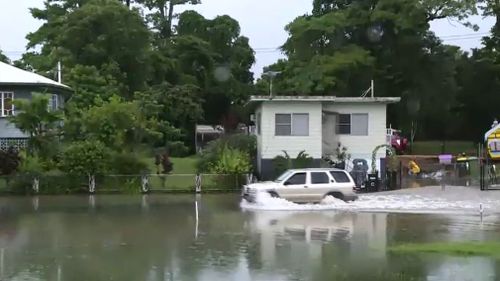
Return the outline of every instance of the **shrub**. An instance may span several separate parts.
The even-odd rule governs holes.
[[[252,167],[250,161],[250,157],[247,152],[241,151],[237,149],[233,149],[226,146],[222,150],[216,162],[211,165],[210,170],[211,173],[222,174],[244,174],[250,172]]]
[[[283,150],[284,156],[280,155],[275,157],[273,160],[273,164],[275,176],[279,175],[289,169],[296,169],[307,168],[311,167],[313,162],[313,158],[303,151],[299,152],[299,153],[295,159],[292,159],[287,152]]]
[[[189,148],[186,146],[181,142],[169,142],[167,146],[169,154],[173,157],[185,157],[189,155]]]
[[[12,147],[11,147],[6,151],[0,150],[0,175],[9,175],[15,172],[18,168],[20,164],[21,160],[21,158],[17,150]]]
[[[110,172],[121,175],[133,175],[140,174],[145,172],[149,172],[147,164],[134,154],[129,154],[113,153],[111,157],[109,164],[109,168]]]
[[[103,173],[109,169],[109,158],[110,154],[107,148],[99,141],[87,140],[85,141],[74,142],[64,149],[59,165],[61,170],[69,174],[84,175],[92,174],[94,175]]]
[[[35,155],[29,155],[23,152],[22,154],[21,152],[21,164],[18,171],[25,175],[32,176],[38,176],[42,174],[45,169],[46,165],[45,164],[41,158]]]
[[[209,172],[212,166],[218,161],[219,157],[223,152],[224,148],[235,149],[241,152],[247,153],[249,158],[249,162],[252,163],[254,158],[256,157],[257,147],[256,137],[243,134],[235,134],[233,135],[225,136],[219,139],[210,142],[204,150],[197,165],[198,172]]]

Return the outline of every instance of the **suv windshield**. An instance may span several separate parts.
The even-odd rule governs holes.
[[[288,178],[288,176],[290,176],[292,172],[291,171],[287,171],[285,172],[278,177],[275,181],[276,182],[281,182]]]

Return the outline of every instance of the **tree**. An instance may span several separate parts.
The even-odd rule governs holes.
[[[84,138],[97,140],[116,151],[134,151],[138,145],[147,139],[156,140],[161,139],[160,124],[154,119],[148,119],[141,111],[137,102],[132,102],[122,101],[118,96],[113,96],[109,102],[105,102],[100,105],[92,107],[88,111],[84,112],[81,119],[82,125],[82,130],[81,134]]]
[[[290,36],[282,48],[287,57],[264,69],[281,72],[274,80],[275,94],[361,96],[369,86],[372,79],[376,81],[376,95],[402,97],[402,103],[390,108],[389,115],[392,125],[401,127],[409,131],[412,119],[408,115],[408,103],[419,103],[421,109],[418,115],[421,131],[419,135],[423,137],[441,137],[442,131],[436,128],[448,127],[447,122],[454,117],[453,110],[456,106],[456,96],[459,89],[455,78],[456,58],[460,56],[458,49],[446,46],[430,31],[430,21],[443,18],[455,19],[468,26],[467,16],[477,13],[474,1],[464,0],[437,1],[433,0],[416,1],[406,0],[364,0],[360,1],[348,0],[314,0],[312,14],[299,17],[285,27]],[[269,88],[267,80],[262,79],[256,84],[259,91],[263,93]],[[450,115],[444,117],[444,112]]]
[[[36,153],[46,154],[51,148],[51,143],[58,137],[59,133],[58,127],[62,119],[61,112],[49,110],[48,105],[49,100],[47,96],[43,94],[33,93],[31,100],[15,100],[14,103],[17,113],[8,120],[18,128],[29,136],[29,140],[28,142],[30,154],[32,155]]]
[[[0,62],[2,62],[10,64],[11,62],[9,58],[1,51],[3,50],[0,50]]]
[[[171,37],[172,33],[172,26],[174,15],[174,10],[175,6],[180,5],[189,4],[194,5],[202,3],[200,0],[136,0],[136,2],[142,4],[152,12],[148,16],[149,22],[153,25],[155,29],[158,33],[161,39],[166,39]]]
[[[22,58],[39,71],[52,71],[58,60],[62,61],[65,69],[70,69],[76,65],[95,66],[99,71],[112,76],[119,83],[125,86],[120,93],[124,97],[131,98],[134,92],[144,88],[148,73],[147,66],[147,61],[150,49],[150,33],[144,21],[136,10],[130,10],[118,1],[114,0],[99,0],[77,1],[55,1],[47,0],[45,4],[45,10],[32,9],[33,16],[46,22],[38,30],[28,35],[28,48],[34,48],[41,45],[41,52],[28,55]]]

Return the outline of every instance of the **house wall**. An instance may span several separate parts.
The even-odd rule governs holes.
[[[291,158],[295,158],[301,151],[305,151],[310,156],[314,159],[314,165],[319,167],[322,154],[322,129],[321,125],[322,119],[322,115],[321,111],[322,107],[321,102],[263,102],[256,112],[261,114],[261,134],[258,138],[258,155],[260,155],[260,160],[258,166],[262,179],[271,179],[274,174],[273,159],[279,155],[284,155],[283,151],[287,151]],[[275,136],[275,114],[285,114],[288,113],[309,113],[309,136]]]
[[[7,117],[0,117],[0,138],[27,138],[28,136],[23,133],[12,124],[9,122]],[[31,99],[31,93],[30,89],[17,87],[7,86],[0,86],[0,92],[14,92],[14,100],[21,99]]]
[[[31,100],[32,96],[32,93],[45,93],[53,95],[44,88],[41,89],[33,86],[26,87],[20,86],[10,86],[0,85],[0,92],[14,92],[14,100],[25,99]],[[22,132],[9,122],[7,117],[0,117],[0,139],[5,138],[27,138],[28,136]],[[58,107],[63,109],[64,103],[64,98],[62,95],[58,95]]]
[[[370,166],[373,151],[376,146],[386,143],[386,113],[387,105],[383,103],[372,103],[368,104],[352,103],[325,103],[323,106],[324,113],[323,122],[323,132],[322,151],[324,155],[334,155],[335,149],[339,142],[348,148],[348,151],[351,155],[351,160],[357,158],[367,159]],[[355,113],[368,113],[368,136],[336,135],[336,123],[337,114],[352,114]],[[377,154],[377,158],[381,158],[385,157],[386,153],[385,149],[380,149]]]

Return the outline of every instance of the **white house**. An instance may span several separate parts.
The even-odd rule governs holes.
[[[7,63],[0,62],[0,149],[6,149],[12,146],[17,147],[22,147],[26,146],[28,136],[22,132],[9,122],[8,118],[16,114],[14,100],[19,99],[31,99],[34,94],[40,94],[47,95],[49,99],[48,109],[53,110],[58,110],[64,106],[64,101],[70,96],[71,89],[67,86],[37,74],[17,68]]]
[[[313,165],[319,167],[323,157],[333,156],[339,143],[346,147],[352,159],[366,159],[370,165],[374,148],[382,144],[386,144],[386,113],[388,104],[398,103],[401,98],[382,97],[346,98],[330,96],[278,96],[274,97],[262,96],[252,96],[249,102],[256,106],[255,115],[257,142],[257,163],[258,171],[263,179],[270,179],[274,173],[273,159],[285,151],[292,157],[296,157],[299,152],[304,151],[314,159]],[[385,157],[385,150],[380,150],[377,155],[379,159]]]

